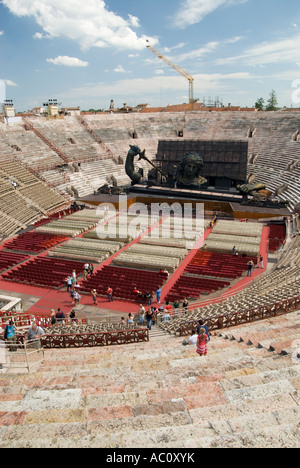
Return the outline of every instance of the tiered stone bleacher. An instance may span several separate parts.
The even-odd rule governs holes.
[[[15,123],[12,125],[2,127],[0,133],[1,149],[0,154],[3,155],[2,151],[5,150],[4,154],[8,156],[5,158],[11,160],[12,155],[17,160],[26,164],[31,168],[37,170],[37,172],[44,171],[64,164],[64,162],[55,151],[54,151],[33,132],[24,128],[24,123]]]
[[[111,449],[126,448],[184,449],[205,448],[295,448],[299,446],[299,361],[266,350],[215,336],[208,346],[208,355],[204,358],[198,357],[194,346],[183,347],[180,339],[164,337],[147,342],[109,348],[45,350],[45,361],[33,375],[5,373],[1,377],[0,397],[1,403],[1,427],[0,448],[39,448],[53,447],[70,448],[99,447]],[[291,314],[285,319],[293,327],[299,326],[299,315]],[[277,322],[277,333],[283,333],[282,321]],[[274,327],[273,319],[268,325]]]
[[[30,123],[47,138],[49,142],[62,151],[64,159],[32,131],[26,131],[24,123],[8,127],[1,124],[0,135],[0,156],[7,154],[22,161],[42,174],[45,179],[68,194],[83,196],[92,193],[107,181],[107,177],[114,176],[120,186],[130,184],[128,177],[124,175],[123,164],[119,165],[115,162],[124,162],[130,144],[138,144],[142,149],[146,149],[148,158],[155,161],[157,152],[158,140],[163,139],[180,140],[178,133],[179,128],[186,139],[199,139],[206,140],[227,139],[234,140],[249,139],[249,161],[248,176],[259,182],[266,183],[267,188],[277,193],[282,200],[288,200],[291,211],[299,201],[300,160],[299,139],[293,137],[299,131],[300,125],[299,113],[281,112],[272,113],[260,112],[210,112],[202,111],[197,113],[185,114],[173,112],[152,114],[116,115],[84,115],[86,129],[78,119],[71,117],[54,121],[38,118],[29,119]],[[136,164],[143,168],[146,177],[150,167],[144,160]],[[96,140],[88,129],[98,136]],[[286,191],[279,192],[284,186]],[[81,168],[77,167],[80,161]]]
[[[34,223],[44,215],[49,214],[66,206],[66,200],[61,196],[42,182],[32,173],[17,162],[5,160],[1,162],[0,176],[3,182],[0,198],[0,210],[3,215],[3,219],[1,223],[2,229],[1,228],[2,238],[7,237],[15,233],[19,228],[25,228],[30,224]],[[16,183],[15,187],[11,184]]]
[[[244,314],[250,311],[252,315],[256,312],[260,316],[259,309],[271,307],[278,303],[295,298],[299,297],[299,275],[297,263],[293,263],[293,259],[297,260],[299,253],[299,240],[297,241],[282,254],[282,257],[275,270],[262,277],[262,275],[256,280],[239,292],[233,292],[231,296],[226,297],[222,296],[222,302],[218,302],[202,307],[196,307],[186,316],[175,317],[170,323],[162,323],[160,327],[173,333],[180,330],[181,325],[189,323],[188,330],[192,327],[195,322],[201,319],[206,320],[214,319],[219,317],[234,316],[234,314]]]

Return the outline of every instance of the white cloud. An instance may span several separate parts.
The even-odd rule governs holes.
[[[195,50],[190,51],[186,53],[183,53],[178,56],[174,57],[171,58],[179,63],[188,60],[193,60],[202,58],[205,55],[213,52],[224,45],[229,44],[233,44],[243,39],[241,36],[236,36],[228,39],[224,39],[222,42],[218,41],[213,41],[206,44],[202,47],[199,48]]]
[[[145,46],[146,36],[138,36],[132,28],[139,27],[139,20],[137,17],[130,15],[125,19],[108,9],[104,0],[62,0],[2,0],[2,4],[8,8],[14,14],[20,17],[25,16],[34,18],[37,23],[43,30],[47,37],[66,37],[79,43],[82,49],[86,50],[92,47],[114,47],[120,49],[142,50]],[[152,43],[157,43],[156,39],[152,37]]]
[[[222,6],[229,6],[242,3],[246,3],[248,0],[184,0],[181,4],[180,8],[175,15],[173,19],[174,25],[175,27],[184,28],[191,25],[201,22],[205,17],[217,9]]]
[[[180,43],[179,44],[172,47],[166,47],[164,48],[164,52],[166,52],[167,53],[172,51],[175,50],[183,48],[186,44],[187,43],[182,43],[184,42]]]
[[[259,44],[244,51],[244,53],[238,56],[230,57],[223,59],[219,59],[216,63],[219,65],[226,65],[239,62],[243,62],[251,66],[263,66],[267,64],[289,62],[296,63],[297,57],[299,57],[300,43],[300,34],[295,35],[295,36],[272,42],[264,42]]]
[[[125,100],[133,96],[137,99],[149,97],[161,92],[166,94],[174,92],[179,93],[187,92],[188,86],[188,81],[178,75],[170,76],[151,76],[147,78],[139,78],[118,80],[110,83],[101,82],[69,90],[64,93],[64,99],[75,100],[79,96],[84,100],[89,99],[102,98],[106,99],[109,96],[115,96]],[[237,82],[250,80],[252,81],[255,77],[247,72],[239,72],[230,74],[199,74],[194,76],[195,80],[195,94],[197,93],[197,89],[201,90],[201,94],[218,93],[222,90],[227,89]]]
[[[14,82],[10,80],[6,79],[4,80],[7,86],[15,87],[19,86]]]
[[[0,30],[0,36],[4,35],[4,31],[2,30]]]
[[[36,32],[33,36],[34,39],[39,39],[39,40],[43,39],[47,39],[51,37],[49,35],[45,35],[39,32]]]
[[[135,16],[133,16],[129,14],[130,15],[128,15],[131,26],[135,28],[139,28],[140,26],[139,18]]]
[[[90,64],[88,62],[84,61],[81,60],[75,57],[61,56],[56,57],[58,58],[52,59],[47,59],[47,62],[51,63],[55,65],[61,65],[71,67],[86,67]]]
[[[131,72],[127,72],[122,65],[117,66],[114,70],[114,72],[119,73],[129,73]]]

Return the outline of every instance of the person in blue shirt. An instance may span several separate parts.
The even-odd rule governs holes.
[[[203,320],[200,320],[199,322],[199,326],[197,328],[197,334],[199,335],[200,328],[204,328],[209,341],[210,341],[210,335],[209,328],[205,325],[204,324]]]
[[[6,340],[10,343],[15,344],[15,328],[14,324],[12,320],[10,320],[8,325],[5,327],[4,336]],[[15,346],[9,346],[9,351],[14,351],[16,350]]]
[[[156,291],[157,301],[157,303],[160,303],[161,299],[161,288],[157,288],[159,289]]]

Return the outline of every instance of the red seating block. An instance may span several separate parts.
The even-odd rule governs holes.
[[[109,286],[113,289],[115,297],[127,300],[134,301],[139,300],[133,292],[135,286],[138,290],[144,293],[151,292],[155,292],[157,288],[162,286],[167,277],[168,276],[160,274],[161,273],[133,269],[110,266],[105,266],[92,277],[82,284],[81,291],[84,293],[90,293],[92,289],[96,289],[99,295],[106,295],[106,291]]]
[[[3,279],[10,281],[27,283],[52,288],[61,288],[65,283],[65,279],[67,276],[72,274],[73,270],[80,274],[82,273],[85,264],[81,262],[71,261],[60,259],[45,257],[39,258],[39,257],[3,275]]]

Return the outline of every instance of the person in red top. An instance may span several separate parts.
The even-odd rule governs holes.
[[[205,332],[205,330],[204,328],[200,328],[197,342],[197,349],[196,351],[198,355],[202,356],[206,356],[207,354],[207,349],[208,337]]]
[[[108,287],[107,291],[108,299],[109,302],[113,302],[113,291],[111,287]]]
[[[170,314],[172,312],[172,308],[171,303],[170,305],[168,300],[166,303],[165,311],[166,309]]]

